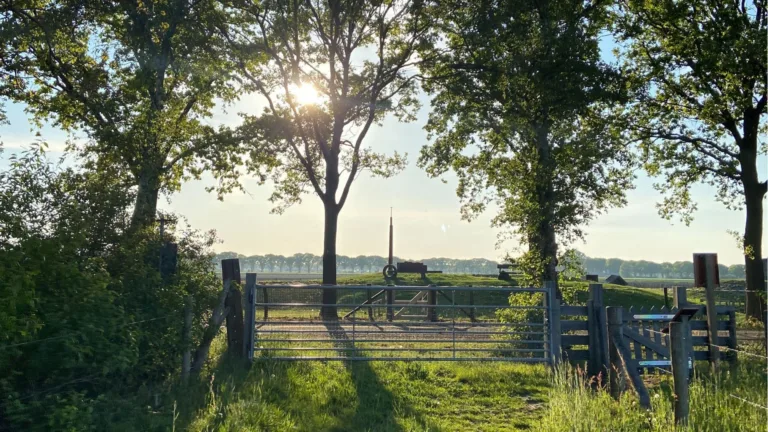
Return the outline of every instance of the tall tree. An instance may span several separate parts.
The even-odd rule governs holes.
[[[363,144],[370,127],[391,113],[404,120],[411,120],[418,103],[414,96],[414,74],[410,71],[417,46],[428,27],[417,0],[330,0],[268,0],[261,2],[237,1],[227,2],[240,21],[223,29],[223,33],[230,43],[232,57],[239,65],[242,78],[247,87],[266,100],[265,114],[250,119],[263,128],[265,136],[282,149],[281,164],[274,177],[276,188],[271,198],[279,213],[292,204],[300,202],[303,193],[314,192],[324,204],[323,284],[336,284],[336,243],[339,213],[346,203],[354,180],[365,170],[375,176],[390,177],[405,166],[405,158],[397,153],[389,156],[375,152]],[[336,304],[336,290],[326,289],[323,293],[323,304]],[[324,306],[320,314],[333,319],[337,314],[335,306]]]
[[[221,54],[221,39],[215,30],[215,24],[224,18],[215,0],[76,1],[2,0],[0,4],[0,55],[4,71],[0,76],[0,93],[26,104],[38,121],[50,120],[63,130],[84,132],[88,138],[87,142],[69,145],[88,161],[87,167],[98,170],[108,166],[118,166],[128,171],[130,183],[136,190],[131,226],[138,228],[154,222],[158,196],[162,192],[174,192],[186,176],[198,176],[205,168],[221,178],[224,191],[237,174],[233,168],[235,151],[227,153],[221,144],[239,141],[235,132],[216,129],[206,124],[215,100],[231,101],[237,93],[229,83],[232,68]]]
[[[762,264],[763,200],[768,189],[768,183],[759,177],[757,155],[766,152],[766,146],[759,147],[758,135],[767,131],[764,117],[768,101],[765,33],[768,29],[765,0],[742,1],[722,0],[659,1],[623,0],[615,17],[618,39],[625,44],[622,55],[626,69],[643,85],[636,101],[627,111],[626,124],[645,153],[646,167],[651,174],[664,176],[665,182],[657,186],[667,195],[659,206],[661,216],[668,218],[678,212],[687,224],[696,205],[690,198],[690,187],[698,182],[712,185],[717,191],[716,197],[729,209],[746,209],[746,219],[743,237],[747,290],[765,291],[765,275]],[[764,303],[757,296],[748,296],[747,313],[758,318],[765,316]]]
[[[606,208],[625,204],[623,191],[631,186],[631,173],[621,167],[628,161],[623,143],[604,119],[605,111],[621,99],[621,82],[617,74],[599,58],[598,35],[604,25],[605,11],[600,2],[586,2],[582,0],[496,0],[480,1],[455,0],[438,2],[432,13],[440,22],[439,29],[448,48],[424,69],[427,89],[435,95],[427,129],[434,142],[422,150],[420,164],[434,177],[452,169],[460,179],[456,194],[463,200],[462,217],[471,219],[484,210],[489,202],[496,201],[500,210],[493,220],[493,225],[511,229],[529,247],[523,261],[535,281],[556,280],[558,244],[582,236],[581,227]]]

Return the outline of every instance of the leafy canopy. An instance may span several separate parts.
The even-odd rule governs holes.
[[[244,139],[229,129],[217,129],[208,124],[216,101],[228,102],[236,97],[238,89],[230,83],[232,67],[222,54],[222,42],[215,28],[224,18],[221,6],[215,0],[185,1],[176,0],[124,1],[63,1],[28,0],[0,2],[0,53],[4,71],[0,78],[0,93],[24,103],[39,123],[49,120],[66,131],[86,133],[86,142],[71,141],[69,149],[77,151],[95,169],[115,166],[124,168],[134,183],[152,190],[176,191],[186,176],[198,177],[205,169],[222,179],[221,189],[225,191],[235,183],[240,151],[227,151]],[[153,203],[150,210],[144,217],[154,218]]]
[[[768,21],[764,1],[654,1],[626,0],[620,2],[613,19],[614,29],[621,47],[618,52],[624,60],[623,67],[637,87],[637,99],[626,110],[624,127],[631,132],[633,140],[638,141],[645,158],[645,166],[650,174],[663,176],[664,182],[656,186],[666,196],[659,206],[660,215],[668,219],[677,213],[688,224],[697,205],[690,197],[690,185],[700,182],[713,186],[717,192],[716,198],[730,209],[742,209],[744,202],[742,181],[759,182],[755,156],[766,151],[766,145],[758,146],[758,134],[765,134],[768,126],[759,120],[766,110],[766,44],[765,35]]]
[[[434,95],[427,129],[433,142],[421,151],[420,164],[431,176],[439,176],[452,169],[460,179],[456,194],[463,200],[462,216],[471,220],[493,202],[500,208],[493,221],[494,226],[510,228],[533,252],[546,253],[538,245],[543,227],[549,227],[565,241],[582,237],[581,227],[606,208],[624,204],[624,190],[631,186],[631,172],[623,168],[629,161],[622,138],[606,119],[607,110],[622,100],[623,84],[616,71],[601,61],[597,35],[604,26],[605,10],[598,3],[568,0],[546,2],[492,1],[477,2],[463,1],[439,2],[432,12],[439,19],[442,42],[433,48],[441,53],[425,67],[426,89]],[[548,257],[537,256],[534,262]]]

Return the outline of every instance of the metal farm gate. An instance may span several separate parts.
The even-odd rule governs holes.
[[[259,285],[252,276],[247,282],[245,304],[252,304],[252,313],[246,312],[246,326],[254,329],[249,357],[253,359],[292,360],[334,360],[379,361],[414,360],[439,361],[505,361],[550,363],[558,349],[551,341],[551,334],[559,334],[559,329],[551,327],[553,308],[548,307],[554,297],[553,288],[471,287],[338,285]],[[338,320],[320,318],[323,290],[335,290]]]

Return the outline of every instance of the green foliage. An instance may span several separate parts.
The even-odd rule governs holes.
[[[59,170],[46,160],[42,145],[12,158],[9,169],[0,173],[0,201],[4,210],[0,216],[0,329],[0,391],[0,428],[20,431],[40,426],[52,430],[110,430],[109,419],[120,417],[113,410],[127,395],[134,395],[141,387],[161,382],[175,374],[180,365],[182,308],[185,295],[194,296],[196,307],[193,323],[194,340],[198,340],[220,283],[212,269],[210,249],[214,237],[173,231],[165,240],[176,240],[179,246],[178,270],[175,276],[162,281],[157,270],[159,237],[148,232],[127,236],[124,231],[129,219],[126,210],[130,195],[119,181],[121,177],[71,169]]]
[[[765,271],[762,267],[763,200],[768,190],[768,182],[758,167],[758,155],[768,152],[768,146],[760,142],[759,135],[767,133],[768,125],[764,120],[768,105],[768,64],[766,60],[764,35],[768,27],[765,2],[760,0],[735,2],[722,0],[666,1],[656,2],[634,0],[621,2],[613,18],[614,29],[623,48],[619,53],[626,73],[636,90],[635,101],[622,109],[620,127],[627,130],[632,140],[638,143],[647,172],[664,180],[655,186],[665,195],[662,202],[657,205],[660,215],[668,220],[678,214],[684,223],[689,224],[697,207],[690,194],[692,184],[706,183],[716,190],[716,199],[732,210],[746,208],[745,229],[738,246],[745,254],[747,290],[765,291]],[[750,312],[761,317],[761,307],[750,305]]]
[[[558,261],[560,267],[559,276],[561,282],[576,280],[581,280],[586,273],[584,267],[585,255],[577,250],[573,249],[568,249],[563,252],[559,258]]]
[[[93,171],[115,169],[124,171],[131,184],[138,187],[134,220],[136,227],[151,224],[154,218],[158,193],[177,191],[183,179],[196,178],[205,170],[220,178],[220,191],[230,190],[237,181],[237,164],[242,142],[250,139],[225,128],[218,130],[206,124],[216,100],[227,102],[235,98],[237,90],[230,82],[231,65],[221,53],[222,40],[214,30],[223,17],[220,3],[210,0],[187,2],[165,0],[149,2],[29,0],[3,3],[0,7],[0,35],[4,74],[0,75],[0,93],[25,104],[39,124],[46,120],[66,131],[84,133],[89,139],[71,142],[70,149],[77,152]]]
[[[755,157],[758,151],[765,152],[766,148],[758,149],[757,133],[766,131],[760,120],[766,105],[766,68],[764,34],[766,28],[765,5],[758,1],[736,3],[727,1],[656,2],[629,1],[623,3],[614,17],[614,26],[620,42],[627,42],[619,52],[624,62],[624,67],[640,90],[635,102],[627,107],[624,126],[641,145],[646,168],[651,175],[662,175],[666,181],[657,188],[666,195],[659,207],[660,214],[667,219],[678,213],[688,224],[696,207],[690,196],[690,186],[698,181],[716,187],[718,199],[730,209],[741,209],[744,203],[742,183],[758,182]]]
[[[439,32],[445,36],[446,49],[438,49],[440,54],[424,63],[425,88],[434,95],[430,117],[426,128],[434,142],[422,150],[419,163],[432,176],[439,176],[452,169],[460,179],[456,194],[463,200],[462,217],[473,219],[493,201],[500,209],[493,221],[494,226],[507,228],[528,246],[527,269],[537,280],[554,279],[557,242],[566,243],[582,236],[581,228],[608,207],[624,205],[624,190],[631,186],[632,171],[622,168],[630,162],[623,140],[607,119],[607,110],[623,99],[623,83],[614,70],[600,60],[598,34],[604,25],[605,11],[603,5],[587,5],[582,1],[563,0],[544,3],[507,1],[489,2],[439,2],[431,12],[440,19]]]

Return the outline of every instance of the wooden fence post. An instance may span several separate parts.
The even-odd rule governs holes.
[[[428,310],[428,321],[434,322],[437,321],[437,291],[432,284],[428,286],[434,288],[428,291],[428,305],[431,306]]]
[[[190,294],[185,297],[184,308],[184,325],[182,339],[184,348],[182,359],[182,363],[181,378],[182,384],[187,385],[191,368],[191,332],[193,313],[193,298]]]
[[[587,304],[588,312],[589,359],[588,368],[588,372],[589,376],[596,376],[602,372],[605,375],[608,371],[609,365],[607,332],[603,299],[603,288],[602,284],[589,284],[589,299]]]
[[[474,306],[475,302],[474,301],[474,291],[470,291],[469,294],[470,314],[470,321],[475,323],[476,319],[476,309]]]
[[[735,310],[731,309],[728,314],[728,332],[729,330],[728,346],[734,351],[730,351],[730,358],[731,362],[734,362],[738,359],[736,350],[738,346],[737,341],[737,334],[736,319]]]
[[[256,312],[255,308],[256,296],[256,289],[257,273],[246,273],[245,299],[246,299],[244,306],[244,327],[243,338],[244,357],[249,360],[253,360],[255,340],[255,316]]]
[[[687,287],[674,287],[673,296],[673,306],[678,310],[691,304],[687,300]],[[688,352],[693,352],[693,342],[691,330],[690,325],[687,325],[686,328],[687,334],[686,339],[688,344],[687,348]]]
[[[224,283],[230,282],[231,286],[227,296],[225,305],[229,310],[226,320],[228,349],[231,355],[238,357],[243,357],[243,317],[242,296],[239,288],[241,281],[239,263],[239,259],[226,259],[221,262],[222,268],[222,275]]]
[[[686,305],[687,305],[687,294],[686,287],[673,287],[673,302],[674,307],[678,308],[678,309]]]
[[[550,353],[552,366],[557,366],[562,359],[561,340],[562,335],[560,321],[561,317],[560,310],[560,301],[557,297],[557,286],[556,282],[550,281],[546,281],[543,286],[547,291],[544,296],[547,307],[549,326],[549,333]]]
[[[688,342],[688,318],[684,316],[681,322],[670,322],[670,353],[675,395],[674,406],[675,423],[683,425],[687,423],[689,411],[689,392],[688,383],[689,375]]]
[[[622,381],[619,373],[621,361],[620,354],[615,342],[615,335],[620,335],[623,322],[623,309],[620,307],[607,307],[607,319],[609,338],[609,356],[610,360],[609,367],[609,390],[612,397],[618,400],[622,391]]]
[[[720,354],[717,345],[719,345],[718,325],[717,310],[715,300],[716,273],[717,267],[716,260],[706,259],[706,271],[707,277],[705,289],[706,297],[706,306],[708,330],[710,365],[716,369],[718,367]]]

